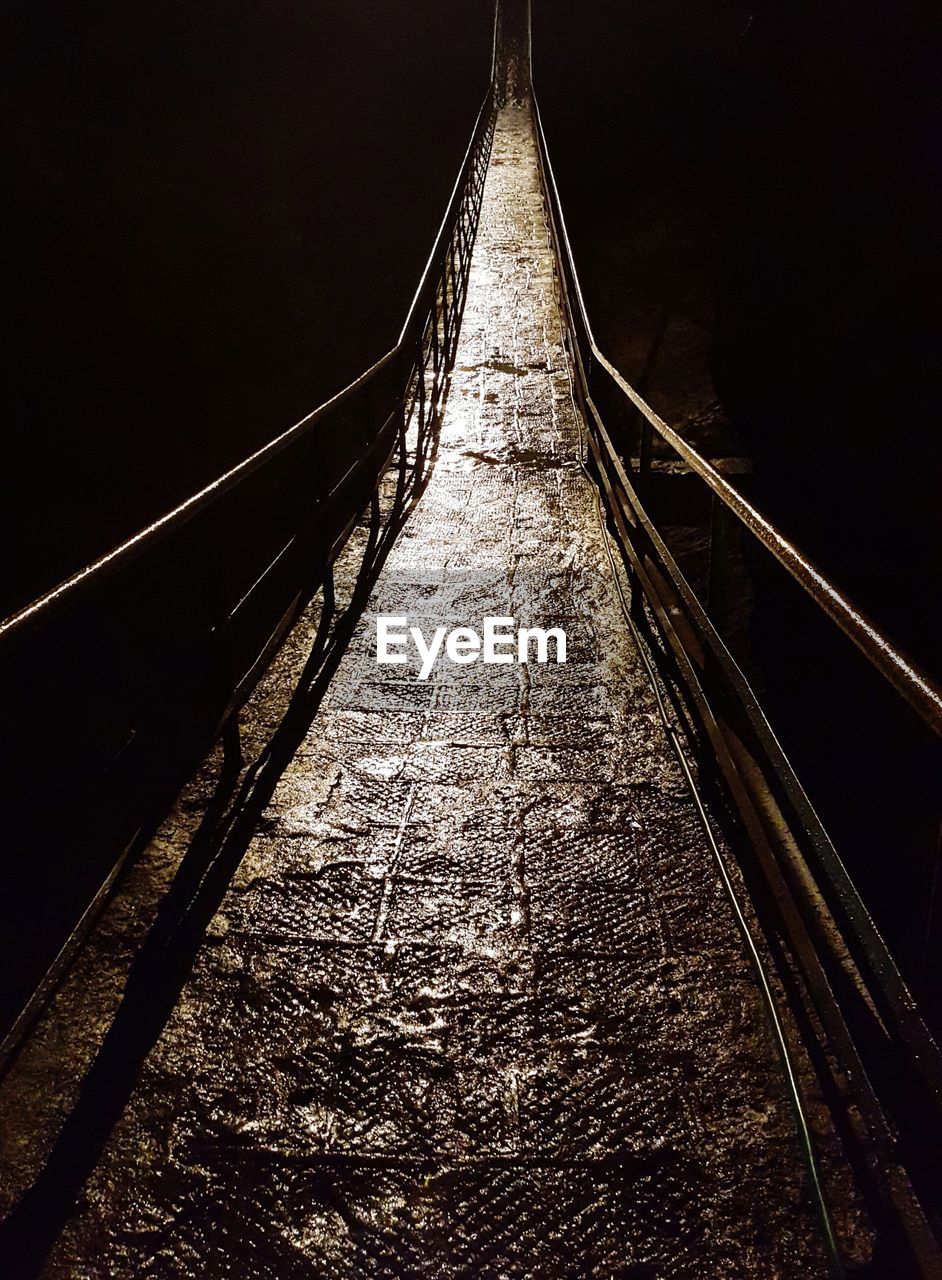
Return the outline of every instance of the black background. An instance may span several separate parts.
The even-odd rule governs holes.
[[[649,393],[656,407],[682,426],[696,383],[710,383],[741,446],[756,464],[755,493],[763,509],[905,647],[930,668],[939,666],[938,604],[942,586],[942,458],[939,301],[942,296],[942,44],[936,5],[879,0],[751,3],[746,0],[596,0],[576,8],[563,0],[536,0],[535,15],[536,81],[588,304],[601,344],[632,379],[640,378],[648,348],[644,334],[661,306],[689,327],[680,357]]]
[[[394,344],[447,202],[488,77],[494,10],[483,0],[276,0],[94,0],[89,4],[29,0],[6,8],[9,180],[3,274],[13,342],[8,345],[2,535],[5,549],[0,609],[20,604],[164,511],[340,390]]]

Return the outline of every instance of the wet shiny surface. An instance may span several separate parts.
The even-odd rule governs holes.
[[[796,1142],[758,994],[705,841],[623,622],[604,549],[593,489],[581,468],[529,118],[511,107],[499,119],[455,371],[431,483],[394,548],[328,697],[280,784],[213,922],[186,987],[46,1269],[48,1277],[433,1277],[804,1276],[825,1272]],[[480,626],[485,614],[513,615],[521,625],[565,626],[571,647],[567,665],[437,667],[429,682],[415,682],[415,668],[375,665],[374,614],[407,614],[413,625]],[[1,1164],[22,1183],[36,1170],[16,1117],[38,1110],[20,1073],[0,1097],[8,1129]],[[48,1020],[23,1061],[49,1093],[70,1088],[52,1072],[56,1022]],[[817,1109],[845,1233],[857,1230],[831,1138]],[[172,824],[162,838],[169,857],[179,836]],[[108,921],[92,945],[107,949]]]

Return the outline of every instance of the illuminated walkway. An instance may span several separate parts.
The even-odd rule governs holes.
[[[825,1271],[793,1122],[750,966],[620,608],[570,395],[529,115],[509,107],[499,119],[455,371],[431,482],[385,566],[370,608],[301,749],[283,779],[202,947],[194,970],[46,1270],[61,1280],[378,1277],[812,1277]],[[413,625],[477,626],[488,613],[567,630],[567,665],[438,666],[426,683],[405,667],[375,665],[373,614],[407,615]],[[8,1134],[2,1160],[15,1185],[41,1159]],[[0,1100],[3,1119],[38,1105],[15,1071]],[[825,1174],[838,1180],[836,1203],[853,1202],[824,1134]],[[94,941],[100,959],[121,932],[112,912]],[[39,1039],[53,1053],[59,1002]],[[157,847],[172,858],[173,822]],[[23,1060],[41,1081],[35,1048]]]

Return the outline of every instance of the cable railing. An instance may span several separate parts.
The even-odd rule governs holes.
[[[701,785],[719,778],[718,804],[735,814],[744,873],[793,1013],[813,1058],[823,1095],[844,1127],[841,1133],[873,1195],[882,1248],[909,1265],[905,1274],[936,1275],[942,1263],[942,1185],[936,1159],[942,1132],[942,1058],[910,988],[916,983],[924,1006],[932,1007],[933,961],[939,947],[937,910],[931,890],[939,869],[937,793],[942,694],[713,464],[656,414],[599,349],[589,320],[532,80],[530,97],[577,402],[588,425],[589,457],[631,588],[631,610],[703,767]],[[743,571],[763,582],[756,556],[763,556],[787,576],[789,609],[809,611],[814,644],[861,680],[876,709],[887,702],[901,722],[901,801],[897,821],[905,822],[911,802],[920,806],[920,838],[905,905],[916,948],[908,949],[905,923],[890,950],[768,720],[766,712],[723,635],[731,590],[743,587]],[[656,482],[671,471],[670,458],[703,486],[702,515],[654,519]],[[691,524],[702,520],[707,565],[696,577],[682,571],[671,549],[671,522]],[[876,871],[886,885],[905,875],[900,859],[887,858]],[[815,738],[822,730],[813,719],[804,729]],[[845,857],[859,827],[849,826]],[[908,983],[900,973],[899,956],[905,957]],[[820,721],[828,717],[832,701],[821,706]],[[734,550],[740,560],[738,581],[733,573]],[[881,908],[879,888],[869,899]]]
[[[379,486],[392,474],[400,507],[423,480],[456,346],[499,96],[492,74],[436,238],[396,345],[350,386],[152,524],[0,623],[0,658],[5,694],[6,761],[0,778],[5,902],[3,976],[0,980],[0,1032],[7,1031],[1,1056],[7,1059],[62,972],[116,878],[153,830],[211,745],[238,726],[238,713],[296,620],[318,595],[332,592],[331,568],[360,521],[371,523],[369,546],[375,552]]]

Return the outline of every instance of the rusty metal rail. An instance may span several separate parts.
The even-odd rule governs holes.
[[[5,693],[5,767],[0,784],[0,841],[4,847],[3,899],[16,907],[2,923],[6,956],[0,986],[0,1061],[7,1059],[63,970],[118,873],[144,840],[213,741],[225,733],[296,618],[329,581],[331,566],[364,513],[376,508],[377,488],[398,454],[399,483],[418,480],[427,461],[426,443],[435,429],[458,336],[498,101],[493,71],[431,253],[395,346],[350,386],[158,520],[0,623],[0,665]]]
[[[652,409],[599,349],[588,317],[551,164],[537,107],[537,125],[547,185],[555,212],[555,233],[566,273],[570,326],[584,358],[585,374],[598,400],[604,390],[596,384],[603,378],[610,380],[612,390],[637,412],[640,422],[638,478],[642,486],[650,470],[652,438],[656,433],[718,497],[722,505],[780,563],[799,586],[840,629],[935,733],[942,735],[942,689],[914,665],[835,585],[706,459]]]
[[[651,468],[653,436],[659,437],[715,495],[724,510],[733,516],[777,560],[800,587],[839,628],[935,733],[942,737],[942,687],[917,668],[877,626],[699,452],[648,405],[598,347],[588,315],[549,154],[532,80],[530,86],[544,178],[552,214],[553,232],[565,280],[567,319],[580,356],[587,387],[591,388],[598,403],[607,390],[598,384],[606,379],[611,384],[608,390],[636,412],[639,430],[637,434],[638,480],[642,488]],[[527,55],[532,67],[532,46]]]
[[[350,385],[182,503],[0,622],[0,642],[26,633],[33,626],[46,622],[60,608],[68,607],[172,534],[262,469],[272,466],[280,456],[320,427],[325,431],[340,418],[341,411],[361,400],[391,374],[393,382],[403,384],[400,394],[381,408],[366,414],[382,431],[397,408],[401,413],[421,368],[430,369],[436,378],[447,364],[456,337],[454,332],[460,311],[451,287],[460,270],[465,278],[487,162],[486,146],[493,126],[494,93],[490,90],[480,110],[445,216],[396,345]],[[362,460],[351,455],[351,468]]]
[[[900,1273],[927,1277],[942,1274],[942,1190],[936,1156],[942,1140],[942,1056],[899,969],[782,748],[753,689],[727,647],[717,624],[715,590],[728,549],[728,522],[739,523],[753,541],[771,554],[813,603],[861,651],[874,672],[914,713],[935,746],[942,729],[942,691],[914,665],[703,456],[651,409],[599,349],[589,320],[532,79],[530,92],[549,222],[557,256],[560,303],[569,339],[575,395],[588,425],[589,465],[599,483],[612,535],[631,583],[631,612],[703,766],[701,781],[716,776],[738,824],[741,863],[796,1021],[806,1038],[822,1088],[873,1203],[882,1249],[899,1261]],[[646,506],[654,439],[673,452],[713,495],[709,586],[703,603],[679,568]],[[926,908],[913,902],[914,919]]]

